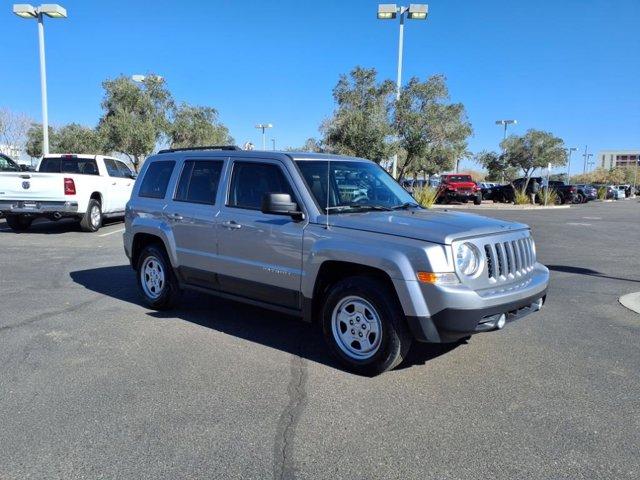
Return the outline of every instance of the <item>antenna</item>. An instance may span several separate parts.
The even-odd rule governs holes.
[[[331,159],[329,156],[327,163],[327,179],[326,200],[326,208],[325,212],[326,216],[326,229],[329,229],[329,211],[330,213],[329,204],[330,178],[330,167]]]

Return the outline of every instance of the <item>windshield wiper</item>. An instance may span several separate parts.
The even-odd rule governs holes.
[[[348,205],[342,205],[331,207],[325,208],[325,211],[331,211],[342,212],[348,210],[366,210],[391,211],[392,208],[381,205],[357,204],[350,204]]]
[[[405,202],[405,203],[391,207],[390,210],[408,209],[411,208],[419,208],[420,206],[419,204],[411,202]]]

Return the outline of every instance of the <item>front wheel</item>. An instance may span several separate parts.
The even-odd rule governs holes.
[[[482,197],[481,195],[477,195],[474,200],[474,205],[481,205],[482,201]]]
[[[10,214],[6,216],[6,223],[13,231],[20,232],[27,230],[30,226],[33,221],[32,218],[19,215]]]
[[[359,276],[344,279],[333,285],[326,296],[322,312],[322,324],[324,337],[331,351],[349,370],[366,375],[376,375],[398,366],[406,356],[412,343],[412,337],[408,330],[402,309],[392,291],[381,281],[368,277]]]

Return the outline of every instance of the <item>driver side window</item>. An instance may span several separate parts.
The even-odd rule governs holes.
[[[228,202],[227,205],[231,207],[255,210],[260,210],[263,197],[267,193],[288,193],[293,200],[295,197],[291,187],[280,167],[274,164],[268,163],[246,162],[236,161],[233,166],[233,171]]]

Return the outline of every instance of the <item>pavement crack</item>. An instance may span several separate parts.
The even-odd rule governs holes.
[[[290,368],[290,380],[287,388],[288,402],[281,414],[277,426],[274,444],[274,480],[294,479],[296,472],[295,463],[293,459],[293,452],[295,431],[306,403],[307,397],[306,391],[307,375],[307,362],[297,354],[291,357]]]

